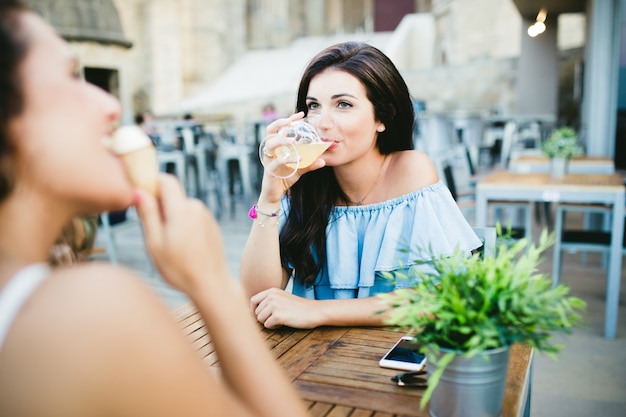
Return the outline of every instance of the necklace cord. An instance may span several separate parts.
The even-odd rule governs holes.
[[[384,166],[388,155],[385,155],[379,169],[378,175],[376,179],[370,188],[365,194],[362,198],[356,201],[351,200],[344,191],[344,193],[345,197],[348,203],[353,205],[360,206],[364,203],[363,202],[373,190],[378,183],[380,179],[382,172]]]

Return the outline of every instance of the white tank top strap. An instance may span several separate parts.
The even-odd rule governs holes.
[[[44,279],[50,275],[50,267],[44,263],[37,263],[25,267],[12,277],[0,293],[0,349],[9,330],[13,322],[24,304],[28,299],[36,290]]]

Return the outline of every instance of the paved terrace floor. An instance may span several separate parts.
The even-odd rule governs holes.
[[[563,260],[563,282],[570,286],[572,293],[587,302],[586,324],[571,335],[557,338],[567,346],[556,361],[543,354],[536,354],[532,384],[532,395],[531,416],[536,417],[567,417],[583,416],[626,417],[626,310],[624,304],[626,297],[626,283],[623,278],[626,261],[623,266],[621,292],[621,299],[616,340],[608,341],[603,338],[605,302],[605,286],[606,270],[602,269],[600,256],[590,254],[586,264],[581,264],[580,255],[566,253]],[[119,231],[116,236],[120,262],[142,275],[148,284],[169,306],[174,307],[187,300],[183,295],[165,285],[160,277],[154,273],[150,276],[150,265],[144,249],[140,229],[137,225]],[[239,273],[239,261],[250,226],[246,213],[248,208],[238,202],[232,215],[223,215],[220,221],[230,270],[233,276],[238,279]],[[541,268],[546,274],[550,270],[552,255],[549,250]],[[96,244],[103,245],[100,235]]]

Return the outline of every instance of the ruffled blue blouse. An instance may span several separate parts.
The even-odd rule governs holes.
[[[462,214],[448,189],[441,181],[411,193],[380,203],[358,206],[337,206],[332,210],[326,232],[327,258],[314,284],[310,286],[304,285],[295,270],[292,290],[295,295],[312,299],[340,299],[365,297],[411,285],[409,280],[390,280],[381,276],[384,271],[405,272],[411,267],[425,270],[429,268],[428,261],[433,259],[433,254],[452,254],[457,248],[469,252],[482,244]],[[289,209],[289,198],[285,197],[281,204],[285,214]],[[282,216],[279,228],[283,226],[287,216]]]

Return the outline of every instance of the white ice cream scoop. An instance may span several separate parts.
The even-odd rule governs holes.
[[[156,156],[156,150],[150,138],[137,126],[122,126],[114,132],[111,145],[113,152],[120,156],[125,166],[127,174],[132,184],[139,188],[146,190],[155,196],[158,194],[158,166]]]

